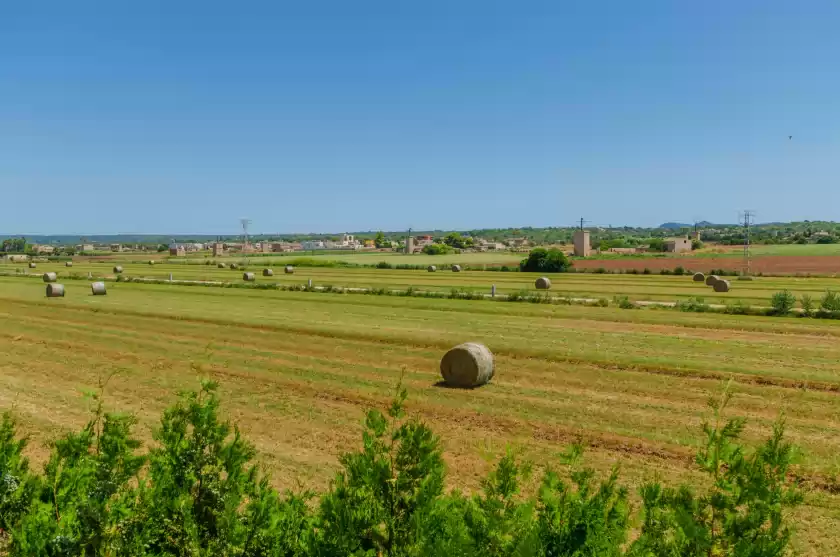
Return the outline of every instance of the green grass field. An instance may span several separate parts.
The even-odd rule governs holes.
[[[724,304],[738,301],[755,306],[768,306],[772,294],[786,288],[798,296],[806,294],[817,300],[828,290],[840,290],[840,278],[759,277],[752,281],[741,281],[731,278],[732,291],[720,295],[701,283],[694,283],[689,276],[590,274],[548,274],[552,281],[552,293],[559,296],[591,298],[626,296],[633,300],[671,301],[684,300],[691,297],[702,297],[707,303]],[[264,261],[252,262],[248,270],[257,273],[257,282],[285,284],[305,284],[311,278],[314,285],[352,287],[404,289],[410,287],[422,290],[446,292],[456,288],[488,292],[494,284],[500,294],[525,290],[534,291],[534,281],[538,275],[529,273],[468,271],[457,273],[442,270],[435,273],[417,270],[318,268],[298,268],[293,275],[284,275],[282,266],[274,266],[274,277],[261,277]],[[242,270],[219,269],[215,266],[175,263],[153,265],[123,263],[124,276],[168,279],[170,274],[177,280],[188,280],[242,282]],[[57,272],[60,278],[69,274],[113,277],[113,263],[75,263],[73,268],[67,268],[61,263],[42,263],[34,270],[27,269],[25,265],[0,265],[0,273],[28,272],[41,274],[50,271]]]
[[[81,426],[90,408],[81,390],[96,386],[99,378],[117,369],[106,396],[108,407],[136,413],[145,439],[162,409],[174,400],[176,390],[195,387],[200,376],[212,376],[221,382],[226,412],[241,424],[280,487],[323,486],[337,468],[336,455],[360,445],[360,420],[369,406],[384,406],[402,373],[410,391],[409,410],[423,417],[443,438],[452,482],[471,490],[509,445],[541,467],[551,463],[568,444],[580,438],[587,445],[586,461],[602,472],[620,462],[623,478],[633,486],[656,475],[669,480],[699,481],[690,466],[707,400],[731,378],[736,394],[731,412],[748,417],[747,440],[759,441],[782,410],[786,413],[789,435],[803,450],[798,472],[811,488],[805,506],[796,512],[797,547],[808,556],[840,554],[840,498],[836,476],[840,471],[840,322],[607,308],[119,283],[108,283],[108,296],[92,297],[86,281],[66,281],[67,297],[47,300],[40,280],[0,276],[0,408],[13,408],[32,437],[31,454],[36,461],[45,457],[44,443],[65,429]],[[497,357],[497,374],[491,384],[469,392],[438,387],[438,361],[448,347],[469,340],[487,343]],[[512,273],[437,273],[367,270],[311,269],[323,281],[432,281],[432,287],[485,286],[487,281],[511,280],[504,288],[526,287],[530,277]],[[609,275],[558,276],[556,283],[575,291],[632,291],[644,295],[677,296],[696,288],[687,277]],[[764,279],[748,285],[757,301],[782,285],[820,292],[829,279]],[[228,277],[239,273],[198,267],[193,270]],[[288,280],[304,281],[308,275],[301,272]],[[152,270],[169,274],[165,265]]]

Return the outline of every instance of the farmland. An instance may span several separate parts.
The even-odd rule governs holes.
[[[409,407],[442,434],[452,482],[471,490],[509,445],[542,467],[570,442],[581,438],[588,447],[586,461],[603,472],[620,461],[624,478],[633,485],[654,475],[673,480],[697,481],[690,467],[707,398],[733,378],[736,395],[732,412],[748,417],[747,440],[761,440],[780,411],[786,413],[790,437],[803,449],[799,473],[813,489],[798,514],[797,545],[810,555],[837,554],[840,540],[833,526],[840,517],[840,499],[834,478],[840,470],[840,423],[837,399],[840,388],[840,322],[591,307],[481,302],[477,301],[193,287],[110,282],[108,297],[92,297],[86,280],[66,280],[67,298],[46,300],[40,280],[0,276],[0,347],[5,356],[0,366],[0,407],[15,409],[33,439],[33,458],[44,458],[44,441],[85,421],[89,403],[81,393],[112,371],[118,372],[107,387],[108,406],[137,414],[146,439],[160,411],[174,400],[176,390],[196,387],[199,376],[212,376],[221,382],[226,411],[241,424],[280,487],[324,486],[337,466],[336,455],[358,446],[361,418],[366,407],[384,405],[402,373],[410,392]],[[486,288],[491,281],[506,289],[526,288],[532,276],[516,273],[436,273],[365,269],[308,269],[284,280],[344,283]],[[555,276],[555,285],[571,292],[673,297],[709,291],[684,277],[609,275]],[[446,348],[469,339],[486,343],[497,356],[497,376],[489,386],[471,392],[439,388],[438,360]],[[758,302],[782,286],[817,293],[835,283],[829,279],[764,279],[737,285],[738,295]],[[168,274],[170,266],[211,278],[239,278],[233,271],[199,266],[160,265],[142,273]],[[126,275],[142,270],[126,265]],[[79,263],[72,272],[87,272]]]
[[[817,300],[826,290],[840,290],[840,279],[832,278],[776,277],[760,277],[753,281],[733,281],[733,290],[725,294],[718,294],[702,284],[692,282],[690,276],[591,274],[548,274],[552,282],[552,293],[559,296],[610,299],[614,296],[626,296],[635,301],[644,300],[671,302],[696,297],[703,298],[707,303],[724,304],[736,302],[765,307],[773,293],[786,289],[798,296],[806,294]],[[248,270],[256,271],[258,284],[303,285],[311,278],[314,285],[359,288],[386,288],[399,289],[412,288],[426,291],[447,292],[454,288],[488,293],[494,284],[500,294],[534,289],[535,274],[513,272],[484,272],[472,271],[456,273],[446,270],[431,273],[421,270],[404,270],[357,268],[332,268],[326,267],[298,268],[293,275],[284,274],[282,267],[277,266],[273,277],[260,277],[264,261],[252,260]],[[242,270],[220,269],[215,266],[174,263],[156,265],[121,263],[125,276],[169,279],[170,273],[175,280],[242,282]],[[66,268],[60,263],[42,263],[31,273],[57,272],[60,278],[72,275],[85,277],[90,273],[95,277],[114,277],[112,270],[113,263],[88,262],[77,263],[71,268]],[[20,265],[0,265],[0,273],[22,273],[30,270]]]

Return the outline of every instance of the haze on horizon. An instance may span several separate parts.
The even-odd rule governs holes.
[[[241,217],[251,217],[255,233],[474,228],[520,226],[570,226],[582,216],[595,225],[658,225],[666,221],[735,223],[740,209],[755,209],[758,221],[840,220],[838,72],[840,3],[822,0],[799,5],[779,0],[688,4],[659,0],[638,5],[612,0],[600,3],[433,1],[409,6],[386,2],[257,3],[244,7],[187,0],[176,4],[153,2],[133,6],[90,2],[5,5],[0,22],[0,231],[27,234],[77,234],[156,233],[235,234]]]

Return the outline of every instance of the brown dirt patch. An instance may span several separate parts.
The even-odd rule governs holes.
[[[714,269],[721,269],[739,271],[742,267],[742,259],[738,257],[669,257],[661,258],[593,259],[575,261],[574,266],[578,269],[636,270],[641,271],[647,268],[654,272],[658,272],[663,269],[671,270],[678,266],[682,266],[693,271],[705,272]],[[764,256],[752,258],[751,271],[767,274],[800,275],[831,275],[840,273],[840,256]]]

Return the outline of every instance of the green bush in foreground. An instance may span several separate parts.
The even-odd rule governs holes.
[[[714,409],[713,420],[704,424],[705,441],[695,464],[709,478],[709,487],[699,492],[690,486],[668,487],[652,481],[640,487],[641,509],[632,510],[629,490],[619,482],[618,467],[600,481],[594,471],[580,466],[581,447],[576,445],[545,473],[535,494],[522,493],[531,468],[508,451],[474,496],[445,490],[445,470],[440,439],[419,419],[404,414],[405,390],[400,388],[387,414],[371,409],[365,418],[362,449],[340,456],[341,470],[325,493],[278,494],[253,460],[256,452],[235,426],[221,419],[215,383],[205,382],[199,392],[187,393],[163,415],[154,435],[155,447],[142,454],[133,433],[134,418],[102,412],[101,400],[91,420],[79,433],[69,433],[52,443],[50,457],[41,474],[32,473],[22,455],[26,442],[15,435],[15,422],[5,414],[0,433],[0,553],[5,542],[11,556],[173,556],[314,557],[344,555],[372,557],[471,556],[511,557],[726,556],[769,557],[787,555],[791,532],[786,523],[786,512],[802,502],[802,495],[788,478],[793,448],[783,440],[783,421],[778,421],[769,440],[752,452],[737,442],[744,428],[743,419],[723,420],[722,415],[731,395],[727,391]]]

